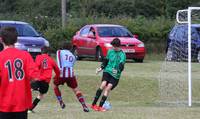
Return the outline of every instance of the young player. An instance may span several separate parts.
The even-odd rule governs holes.
[[[4,45],[4,49],[0,53],[0,119],[27,119],[27,111],[28,109],[31,105],[32,97],[31,93],[30,80],[33,79],[37,78],[37,73],[35,73],[36,69],[35,68],[34,62],[31,56],[28,52],[19,50],[15,48],[14,47],[14,43],[18,42],[17,41],[17,32],[15,28],[13,27],[3,27],[5,28],[1,28],[0,34],[1,40],[0,42]]]
[[[61,93],[58,86],[61,85],[63,85],[65,83],[71,88],[79,101],[82,105],[84,113],[85,112],[89,112],[89,110],[85,103],[84,97],[83,96],[79,88],[78,87],[77,80],[74,74],[74,70],[73,67],[76,60],[75,56],[68,50],[71,49],[71,44],[69,43],[61,43],[61,49],[57,51],[57,62],[60,69],[60,74],[61,74],[59,79],[54,81],[54,91],[57,98],[61,106],[61,108],[65,108],[62,106],[65,105],[62,99],[61,94]]]
[[[105,111],[107,110],[102,107],[108,96],[111,90],[113,90],[117,85],[119,81],[120,77],[121,74],[124,68],[125,60],[126,62],[126,57],[125,53],[121,50],[120,46],[121,44],[119,39],[117,38],[115,38],[111,43],[113,47],[113,49],[109,50],[107,55],[102,64],[100,68],[97,68],[96,73],[98,73],[102,71],[103,69],[103,75],[101,84],[99,88],[96,92],[96,94],[93,101],[91,108],[96,111]],[[100,97],[103,90],[104,90],[104,92],[101,100],[99,106],[96,105],[97,102],[99,98]]]
[[[31,83],[31,86],[33,90],[35,90],[39,91],[39,94],[38,95],[34,100],[31,107],[29,109],[30,113],[32,111],[33,113],[33,110],[37,105],[40,101],[41,100],[44,98],[44,94],[46,94],[48,92],[49,86],[50,81],[52,77],[52,71],[53,69],[56,75],[54,75],[58,78],[60,76],[60,72],[58,67],[55,61],[50,57],[48,53],[49,50],[46,46],[43,50],[41,55],[37,55],[35,61],[36,65],[39,69],[39,78],[38,80]]]

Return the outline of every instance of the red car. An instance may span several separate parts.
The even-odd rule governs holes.
[[[130,32],[124,27],[120,25],[106,24],[93,24],[91,25],[87,25],[81,28],[72,39],[73,48],[73,52],[78,59],[80,59],[83,57],[95,57],[98,61],[102,61],[102,60],[106,55],[108,51],[108,50],[112,48],[112,45],[110,44],[113,39],[117,37],[121,40],[121,47],[122,49],[126,54],[127,59],[132,59],[136,61],[137,62],[143,62],[143,60],[145,56],[145,50],[144,43],[137,39],[136,35],[134,35]]]

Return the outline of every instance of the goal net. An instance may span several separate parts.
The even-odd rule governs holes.
[[[169,34],[168,39],[167,50],[165,60],[162,64],[159,76],[159,86],[160,100],[160,104],[171,106],[179,106],[177,105],[185,106],[193,104],[200,102],[200,93],[198,93],[200,88],[200,67],[198,63],[199,61],[200,63],[200,7],[190,8],[190,7],[186,10],[181,10],[177,12],[177,24],[174,26]],[[192,45],[187,45],[190,44]]]

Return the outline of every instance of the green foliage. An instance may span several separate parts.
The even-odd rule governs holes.
[[[74,18],[68,19],[68,21],[67,26],[63,29],[55,25],[59,24],[59,20],[54,20],[58,22],[52,22],[51,20],[47,20],[47,21],[51,21],[49,25],[45,30],[43,29],[44,34],[50,42],[51,45],[53,50],[56,51],[57,48],[58,50],[58,43],[63,40],[71,40],[73,36],[80,28],[87,24],[93,24],[104,23],[117,24],[122,25],[126,27],[134,34],[135,34],[139,35],[139,39],[144,42],[146,46],[149,53],[153,52],[155,53],[159,53],[164,51],[166,43],[167,35],[174,23],[172,20],[165,19],[165,17],[157,17],[154,19],[146,19],[148,18],[141,16],[139,16],[134,19],[130,17],[118,17],[110,19],[111,18],[103,17],[94,17],[78,18]],[[43,26],[40,24],[38,25],[38,23],[42,23],[43,22],[32,22],[37,24],[34,25],[37,26]]]
[[[78,29],[78,28],[75,27],[77,26],[71,25],[69,24],[66,28],[62,29],[63,28],[49,29],[44,32],[44,34],[49,41],[51,46],[51,49],[55,52],[59,47],[59,42],[63,41],[63,40],[67,42],[68,41],[70,41],[73,36]]]
[[[184,9],[190,6],[199,6],[200,4],[199,0],[184,0],[180,1],[170,0],[159,0],[161,1],[153,0],[90,0],[67,0],[67,25],[65,29],[61,29],[61,20],[60,16],[61,8],[61,0],[0,0],[0,19],[5,20],[16,20],[28,22],[32,24],[37,30],[44,33],[45,37],[48,38],[54,51],[58,48],[57,43],[58,42],[65,39],[70,40],[77,30],[86,24],[103,23],[119,24],[124,26],[128,28],[133,34],[138,34],[140,39],[145,43],[148,52],[158,52],[165,47],[165,42],[167,38],[167,35],[170,29],[174,24],[174,19],[176,11],[180,9]]]
[[[67,8],[68,16],[77,17],[81,17],[94,16],[92,15],[99,16],[115,17],[118,16],[128,16],[135,17],[139,15],[141,15],[147,17],[152,17],[163,16],[167,17],[174,18],[175,16],[176,11],[180,9],[185,9],[189,6],[199,6],[200,4],[199,0],[177,0],[179,1],[171,0],[138,0],[67,0]],[[0,13],[15,13],[24,15],[35,16],[41,15],[42,16],[60,16],[61,6],[61,0],[8,0],[0,0]]]
[[[36,15],[47,16],[59,16],[60,14],[60,4],[61,4],[60,0],[41,0],[43,1],[39,0],[17,0],[16,3],[16,13],[20,14],[24,14],[32,16],[38,16]]]
[[[16,10],[16,0],[0,0],[0,13],[3,13],[12,12]]]

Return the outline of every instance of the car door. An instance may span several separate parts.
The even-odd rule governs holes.
[[[81,55],[87,55],[88,53],[87,44],[88,34],[90,29],[91,28],[87,26],[85,27],[80,30],[80,34],[78,38],[77,37],[78,43],[77,50],[80,56]]]
[[[86,46],[88,50],[88,55],[93,56],[97,55],[96,54],[96,45],[97,47],[96,39],[97,41],[96,36],[96,32],[94,28],[92,27],[91,27],[88,35],[87,42]]]

